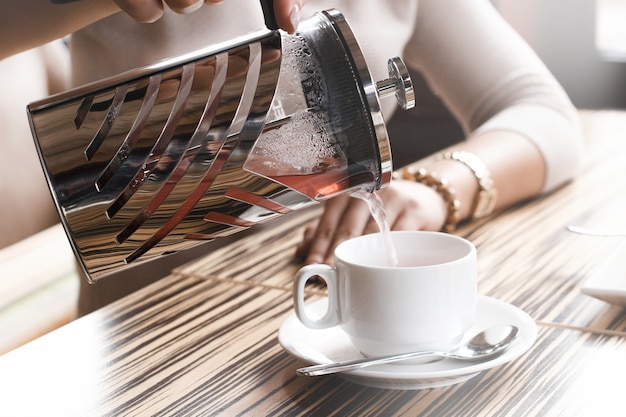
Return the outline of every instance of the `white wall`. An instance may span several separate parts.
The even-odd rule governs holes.
[[[626,107],[626,64],[620,57],[603,55],[596,47],[596,0],[491,0],[502,14],[520,33],[538,53],[566,89],[577,106],[581,108],[589,108]],[[626,2],[626,0],[613,0],[617,2]]]

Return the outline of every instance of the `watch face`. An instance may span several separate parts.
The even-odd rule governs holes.
[[[488,190],[483,189],[478,192],[477,196],[476,207],[472,216],[474,218],[479,218],[487,216],[491,214],[494,210],[497,198],[497,193],[495,189],[492,188]]]

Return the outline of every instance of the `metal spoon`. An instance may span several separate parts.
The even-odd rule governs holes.
[[[469,361],[478,361],[487,359],[495,356],[506,350],[517,336],[519,331],[516,326],[503,324],[488,328],[480,332],[454,351],[450,352],[438,351],[422,351],[372,358],[365,358],[342,362],[309,366],[297,369],[297,374],[301,376],[315,376],[324,375],[358,369],[378,364],[382,364],[429,356]]]

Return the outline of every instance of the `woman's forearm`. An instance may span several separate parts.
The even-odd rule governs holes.
[[[72,2],[64,4],[54,4],[47,0],[2,0],[0,4],[0,59],[31,49],[67,35],[89,24],[112,14],[120,10],[112,0],[87,0]]]

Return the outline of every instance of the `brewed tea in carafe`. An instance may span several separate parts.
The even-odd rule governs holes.
[[[363,102],[363,97],[343,46],[338,49],[335,32],[321,29],[319,18],[302,22],[296,35],[284,35],[282,39],[283,61],[275,97],[267,117],[266,127],[252,150],[243,168],[272,179],[315,200],[323,199],[354,188],[374,190],[380,186],[382,179],[378,145],[372,138],[372,125],[367,104]]]
[[[95,281],[134,264],[194,246],[202,242],[228,235],[335,195],[363,190],[370,192],[385,186],[391,178],[391,154],[378,98],[394,92],[404,108],[412,106],[412,88],[405,67],[397,57],[389,61],[390,78],[374,84],[353,33],[340,12],[331,9],[302,22],[293,36],[273,29],[234,40],[226,47],[212,48],[127,73],[30,104],[28,110],[35,141],[52,194],[73,247],[89,280]]]

